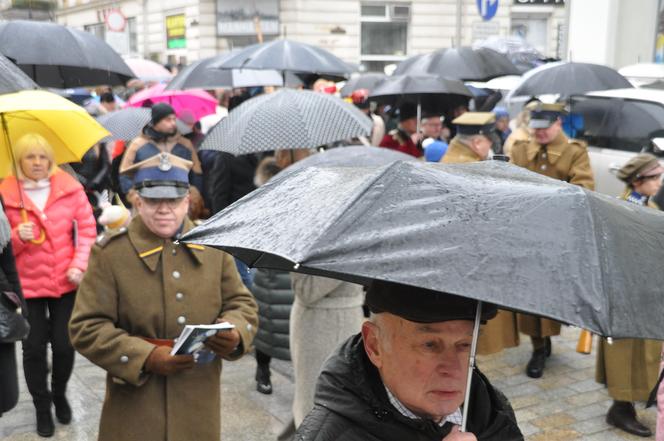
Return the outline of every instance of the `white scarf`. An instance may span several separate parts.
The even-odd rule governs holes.
[[[23,188],[26,194],[39,210],[43,211],[49,196],[51,183],[49,178],[47,178],[36,181],[27,178],[23,180]]]

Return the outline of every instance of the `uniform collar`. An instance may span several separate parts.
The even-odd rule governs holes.
[[[137,254],[151,271],[156,271],[159,260],[164,248],[170,246],[172,240],[162,238],[156,235],[147,228],[138,214],[131,222],[128,228],[129,239]],[[198,264],[202,263],[200,252],[206,248],[199,245],[189,244],[183,244],[182,248],[187,249],[189,254]],[[194,227],[193,223],[186,217],[181,232],[185,233]]]
[[[550,163],[555,164],[563,153],[569,141],[562,130],[561,130],[557,136],[546,146],[546,151]],[[526,154],[529,162],[534,160],[543,147],[538,143],[537,143],[533,135],[531,142],[528,145]]]

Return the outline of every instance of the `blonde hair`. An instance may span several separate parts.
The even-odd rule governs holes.
[[[25,179],[25,176],[21,168],[20,163],[23,157],[32,151],[40,149],[44,152],[49,160],[50,164],[48,172],[49,177],[53,175],[57,167],[54,151],[49,142],[42,136],[36,133],[29,133],[22,136],[15,142],[14,146],[15,158],[17,162],[16,169],[19,179]]]

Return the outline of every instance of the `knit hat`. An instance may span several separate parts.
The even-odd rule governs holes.
[[[153,126],[163,119],[170,115],[175,114],[173,107],[166,103],[157,103],[152,106],[151,113],[151,123]]]
[[[404,102],[399,108],[399,120],[400,122],[408,120],[417,117],[417,105],[410,102]]]
[[[662,174],[664,170],[655,156],[649,153],[641,153],[630,159],[616,174],[619,179],[629,184],[630,184],[639,179]]]

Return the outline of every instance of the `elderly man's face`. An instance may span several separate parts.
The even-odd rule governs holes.
[[[148,229],[158,236],[164,238],[170,238],[174,236],[182,224],[187,214],[189,206],[190,198],[189,193],[185,197],[174,199],[155,199],[139,197],[137,200],[136,207],[139,215]]]
[[[422,126],[422,130],[425,137],[438,138],[441,136],[442,128],[442,122],[440,117],[434,116],[435,117],[430,117],[423,120]]]
[[[377,368],[385,385],[406,407],[419,416],[439,421],[459,408],[464,399],[473,327],[473,322],[465,320],[458,320],[426,324],[412,322],[388,313],[375,315],[375,320],[364,324],[362,330],[365,349],[371,361]]]

